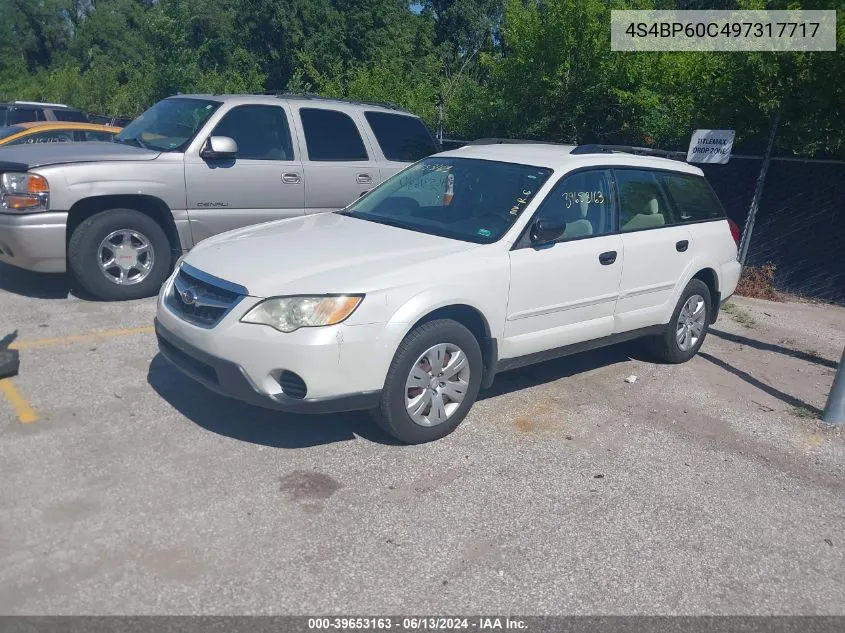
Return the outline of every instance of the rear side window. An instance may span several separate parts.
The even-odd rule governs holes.
[[[362,161],[369,160],[363,141],[355,123],[347,114],[337,111],[312,108],[301,108],[299,112],[305,135],[308,157],[312,161]]]
[[[7,116],[8,108],[7,106],[0,106],[0,128],[5,126],[10,125],[6,120]]]
[[[86,141],[113,142],[115,134],[110,132],[84,130],[75,132],[75,140],[83,142]]]
[[[661,173],[659,177],[663,183],[680,222],[693,222],[724,218],[725,214],[715,194],[704,178],[692,175],[672,173]]]
[[[40,110],[30,109],[22,109],[14,108],[9,112],[8,121],[8,125],[27,122],[32,122],[40,120],[44,120],[43,114]]]
[[[415,117],[379,112],[366,112],[365,116],[385,157],[390,161],[413,162],[438,152],[429,132],[421,120]]]
[[[654,171],[631,169],[618,169],[613,171],[617,182],[620,209],[620,230],[624,232],[655,228],[674,223],[674,215],[658,179],[660,175]]]
[[[53,110],[53,114],[56,120],[70,122],[87,122],[88,120],[86,116],[81,112],[73,110],[55,109],[57,110]]]
[[[227,113],[214,129],[212,135],[231,137],[238,145],[237,158],[242,159],[275,160],[293,160],[293,152],[289,127],[284,110],[278,106],[252,105],[236,106]]]

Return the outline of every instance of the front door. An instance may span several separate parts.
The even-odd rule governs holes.
[[[239,148],[234,159],[204,159],[198,154],[185,154],[185,171],[187,203],[193,238],[195,243],[214,234],[252,224],[305,214],[305,179],[301,161],[297,158],[285,107],[281,105],[242,105],[229,109],[209,136],[225,136],[234,139]]]
[[[610,170],[597,169],[577,172],[561,179],[538,208],[535,217],[566,221],[566,230],[555,243],[539,246],[519,243],[511,253],[511,280],[504,339],[500,349],[501,358],[512,358],[610,335],[613,331],[614,308],[618,296],[623,262],[622,238],[614,233],[614,192]]]

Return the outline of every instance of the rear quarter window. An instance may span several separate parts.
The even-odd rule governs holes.
[[[677,216],[677,220],[682,223],[702,221],[725,218],[725,213],[718,199],[710,186],[703,177],[685,174],[669,173],[662,173],[661,179]]]
[[[430,133],[421,120],[416,117],[379,112],[369,111],[364,114],[386,159],[393,161],[406,162],[413,162],[438,152]]]
[[[45,120],[42,111],[28,108],[12,108],[8,114],[8,123],[9,125],[28,122],[33,122],[41,120]]]
[[[56,120],[67,122],[89,122],[86,116],[81,112],[73,110],[61,110],[57,109],[52,111]]]

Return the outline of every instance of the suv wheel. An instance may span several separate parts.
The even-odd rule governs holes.
[[[399,346],[388,372],[379,409],[375,413],[376,420],[381,428],[402,442],[416,444],[433,441],[451,433],[461,422],[475,401],[480,387],[482,368],[481,350],[475,336],[464,326],[452,320],[436,320],[424,324],[411,331]]]
[[[96,214],[86,219],[74,230],[68,245],[68,259],[70,267],[80,284],[88,291],[100,299],[111,300],[124,300],[140,298],[155,295],[171,270],[172,260],[171,246],[165,233],[158,223],[146,214],[130,209],[110,209]]]
[[[671,363],[684,363],[697,353],[704,341],[711,316],[711,297],[709,289],[705,283],[698,279],[692,279],[681,294],[672,317],[663,335],[653,339],[653,351],[661,359]]]

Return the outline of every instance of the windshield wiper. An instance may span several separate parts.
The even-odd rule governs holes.
[[[402,229],[414,231],[418,231],[418,229],[413,226],[394,220],[378,216],[364,214],[346,213],[351,217],[386,225]]]
[[[121,144],[132,145],[144,149],[153,149],[152,147],[145,143],[138,137],[124,138],[116,137],[114,141]]]

